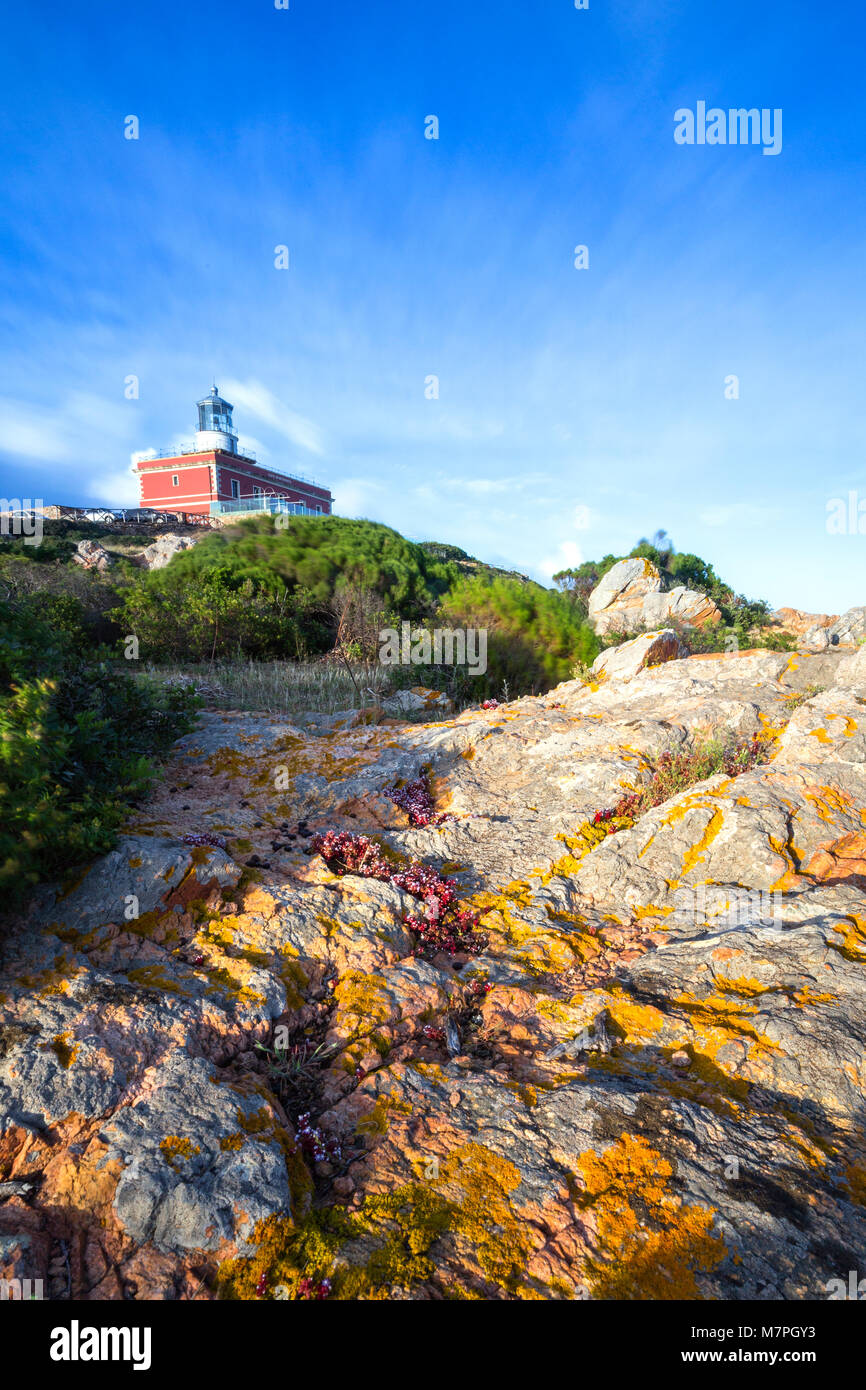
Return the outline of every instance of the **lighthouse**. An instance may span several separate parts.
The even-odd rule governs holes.
[[[148,452],[147,457],[139,457],[133,468],[139,479],[141,509],[180,515],[207,515],[215,519],[264,512],[318,516],[331,514],[333,499],[329,489],[300,473],[279,470],[259,464],[250,449],[240,450],[233,422],[233,406],[221,397],[215,383],[208,395],[197,403],[198,427],[192,447]]]
[[[195,436],[195,446],[197,452],[216,450],[233,455],[238,455],[238,437],[234,431],[232,418],[233,406],[219,396],[218,388],[214,384],[209,395],[197,403],[198,417],[198,429]]]

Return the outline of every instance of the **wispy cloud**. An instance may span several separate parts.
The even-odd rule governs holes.
[[[316,456],[324,455],[323,432],[313,421],[292,410],[261,382],[254,380],[243,382],[230,379],[220,388],[238,409],[264,423],[291,443]]]

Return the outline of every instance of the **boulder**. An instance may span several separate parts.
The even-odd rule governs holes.
[[[834,684],[838,687],[866,691],[866,646],[862,646],[855,654],[843,657],[840,661],[836,669]]]
[[[106,571],[113,563],[112,558],[102,545],[95,541],[85,539],[78,543],[75,554],[72,556],[73,562],[88,570],[94,569],[100,572]]]
[[[684,586],[676,586],[672,590],[649,594],[645,600],[642,617],[644,623],[654,624],[677,619],[683,625],[696,627],[721,622],[721,614],[714,602],[702,592],[689,589]]]
[[[721,614],[713,601],[704,594],[681,585],[666,590],[664,581],[653,563],[643,558],[630,558],[618,562],[605,575],[589,596],[588,615],[598,635],[661,627],[673,619],[687,626],[698,626],[721,621]]]
[[[146,548],[141,554],[141,562],[144,567],[150,570],[160,569],[168,565],[173,557],[182,551],[193,547],[203,537],[200,535],[186,536],[175,533],[167,533],[158,537],[155,542]]]
[[[598,634],[641,626],[644,601],[648,595],[661,592],[663,584],[657,568],[649,560],[641,558],[629,558],[620,561],[609,570],[591,592],[588,603],[588,615]]]
[[[602,652],[596,659],[591,669],[592,676],[628,680],[646,667],[659,665],[666,662],[687,657],[689,652],[672,629],[665,629],[657,632],[644,634],[630,641]]]
[[[830,641],[834,644],[849,645],[857,645],[866,638],[866,606],[859,606],[850,609],[832,624],[829,630]]]
[[[786,631],[796,636],[810,636],[817,629],[826,629],[838,620],[839,615],[817,614],[803,611],[788,607],[784,607],[775,611],[773,615],[774,620]]]

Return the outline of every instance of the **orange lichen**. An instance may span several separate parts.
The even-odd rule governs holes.
[[[722,1240],[713,1233],[714,1209],[687,1205],[669,1190],[669,1180],[674,1174],[673,1166],[640,1137],[626,1134],[600,1155],[591,1150],[580,1154],[575,1168],[583,1189],[576,1202],[591,1220],[594,1250],[586,1259],[586,1272],[595,1298],[618,1300],[677,1300],[703,1297],[695,1275],[713,1271],[728,1252]]]
[[[68,1069],[76,1059],[80,1049],[79,1044],[70,1042],[71,1032],[67,1031],[58,1035],[46,1046],[55,1053],[62,1067]]]
[[[827,944],[848,960],[859,963],[866,962],[866,917],[856,914],[851,914],[832,926],[832,932],[841,937],[841,941],[831,940]]]
[[[707,825],[698,842],[687,851],[684,857],[680,877],[685,877],[695,866],[700,860],[703,854],[722,829],[723,821],[723,812],[717,808],[713,812]]]
[[[200,1152],[199,1146],[194,1146],[188,1137],[182,1138],[178,1136],[168,1136],[160,1142],[160,1149],[166,1161],[173,1170],[177,1172],[181,1171],[178,1160],[189,1160]]]
[[[825,728],[821,727],[809,731],[809,736],[815,737],[817,740],[823,744],[831,744],[833,741]]]

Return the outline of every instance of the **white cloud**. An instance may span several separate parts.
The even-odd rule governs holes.
[[[2,399],[0,403],[3,421],[2,449],[4,453],[55,462],[63,462],[70,458],[74,451],[72,442],[67,434],[47,411],[27,406],[17,401]]]
[[[156,448],[152,447],[147,449],[135,451],[130,455],[130,471],[132,471],[137,463],[158,457]]]
[[[256,437],[249,435],[244,435],[239,438],[238,452],[248,454],[252,451],[258,461],[263,461],[271,456],[271,451],[268,446]]]
[[[541,560],[535,568],[537,573],[549,579],[559,571],[568,568],[574,568],[582,563],[583,557],[580,547],[575,542],[566,540],[560,544],[558,552]]]
[[[260,382],[252,380],[247,382],[229,381],[224,388],[225,394],[236,407],[250,414],[282,435],[291,443],[314,455],[321,456],[324,452],[322,433],[314,422],[291,410]]]
[[[139,502],[139,485],[136,477],[132,477],[127,473],[120,472],[102,475],[90,481],[85,488],[86,495],[109,506],[137,506]]]
[[[7,398],[0,401],[3,430],[0,449],[5,453],[62,465],[71,465],[80,473],[83,465],[103,462],[107,465],[113,454],[126,452],[126,441],[133,419],[128,407],[85,392],[69,393],[60,406],[35,405]]]
[[[366,479],[347,479],[333,485],[332,490],[334,497],[334,512],[349,517],[366,516],[376,495],[386,490],[379,484]]]
[[[463,488],[471,493],[482,496],[497,493],[507,492],[513,488],[513,483],[508,480],[501,480],[478,479],[473,480],[467,479],[462,482]]]

